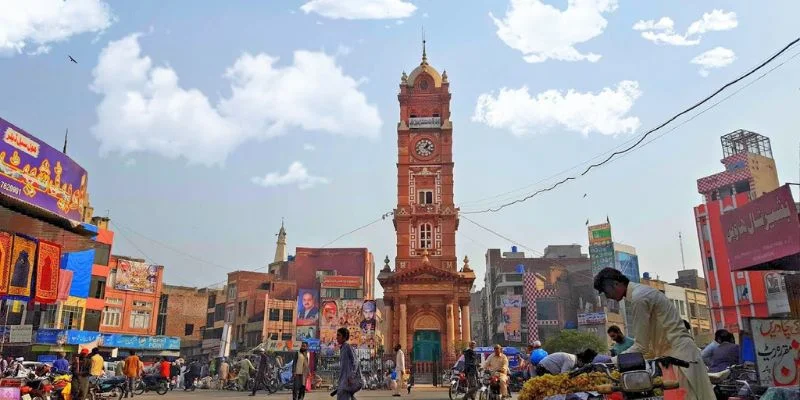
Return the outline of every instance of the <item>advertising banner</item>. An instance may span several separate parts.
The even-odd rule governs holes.
[[[613,243],[607,243],[609,244],[595,245],[589,245],[589,253],[591,261],[592,271],[592,275],[595,276],[599,273],[599,271],[607,267],[615,268],[614,250]]]
[[[788,185],[763,195],[757,199],[742,206],[724,213],[720,219],[725,236],[731,269],[735,271],[747,269],[787,269],[800,270],[796,260],[794,265],[776,265],[770,262],[789,256],[800,254],[800,222],[798,222],[798,212]]]
[[[180,350],[180,338],[168,336],[148,336],[136,335],[114,334],[101,334],[97,345],[105,347],[114,347],[126,349],[143,350]]]
[[[8,296],[15,296],[25,298],[31,297],[32,282],[37,245],[36,241],[30,238],[16,234],[13,238],[9,275],[10,276],[8,292]]]
[[[320,346],[323,352],[331,352],[335,350],[336,346],[336,330],[342,327],[347,328],[350,333],[350,338],[349,343],[357,348],[362,344],[365,334],[362,333],[361,324],[364,320],[363,305],[363,300],[327,300],[322,303],[322,318],[320,321]]]
[[[35,337],[35,343],[40,344],[65,345],[66,344],[72,345],[88,343],[98,340],[100,334],[99,332],[75,330],[47,329],[37,329]]]
[[[638,256],[624,251],[615,250],[616,260],[616,268],[622,272],[631,282],[638,283],[640,282],[640,277]]]
[[[346,276],[332,275],[323,277],[322,281],[321,286],[325,288],[353,288],[355,289],[363,287],[363,278],[358,276]]]
[[[0,231],[0,296],[8,295],[8,288],[12,249],[13,235],[7,232]]]
[[[589,226],[588,229],[589,245],[595,245],[611,243],[612,241],[610,224],[606,223],[597,225]]]
[[[296,340],[301,341],[312,339],[317,339],[317,326],[298,326],[296,329]]]
[[[319,318],[319,292],[314,289],[299,289],[298,294],[298,304],[297,308],[298,312],[297,319],[297,326],[316,326]]]
[[[7,326],[0,326],[0,336],[4,343],[31,343],[33,336],[33,325],[9,325]]]
[[[336,300],[327,300],[322,302],[321,306],[322,314],[319,324],[320,328],[320,346],[324,349],[332,351],[335,347],[336,341],[336,331],[339,326],[339,307]]]
[[[87,174],[85,170],[64,154],[25,131],[0,118],[0,193],[46,210],[73,221],[81,221],[82,212],[88,201],[87,190]]]
[[[154,293],[157,282],[157,267],[154,265],[147,265],[147,263],[123,259],[119,259],[117,268],[116,279],[114,287],[118,290],[130,291],[150,294]]]
[[[358,347],[376,351],[382,341],[377,331],[377,303],[373,300],[364,300],[361,307],[362,315],[362,319],[360,323],[360,329],[362,337]]]
[[[797,340],[800,336],[800,319],[761,319],[751,318],[750,323],[756,354],[756,363],[760,384],[764,386],[790,386],[797,387],[800,383],[800,371],[798,367],[800,360],[800,347]]]
[[[501,297],[502,307],[502,315],[504,326],[504,340],[512,342],[521,342],[521,319],[522,297],[521,295],[509,295]]]
[[[597,313],[580,313],[577,315],[578,321],[578,325],[602,325],[606,323],[606,314],[603,312],[599,312]]]
[[[786,283],[783,275],[777,272],[767,272],[764,276],[769,315],[786,314],[790,312]]]
[[[57,301],[59,289],[59,279],[61,252],[61,245],[40,240],[38,244],[38,253],[36,265],[36,274],[34,295],[34,299],[37,303],[44,304],[52,304]]]

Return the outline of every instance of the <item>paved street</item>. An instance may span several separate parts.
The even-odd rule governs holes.
[[[142,400],[200,399],[250,399],[249,393],[225,391],[198,390],[194,392],[172,391],[163,396],[150,394],[135,397]],[[447,391],[440,388],[418,388],[413,389],[411,395],[405,395],[400,399],[409,400],[444,400],[448,399],[448,395]],[[390,392],[386,391],[362,391],[356,395],[356,399],[381,399],[392,398]],[[281,391],[272,395],[261,392],[255,398],[274,400],[291,400],[291,392],[287,391]],[[319,390],[306,394],[306,400],[328,400],[332,399],[329,395],[329,391]],[[514,400],[517,397],[515,393]]]

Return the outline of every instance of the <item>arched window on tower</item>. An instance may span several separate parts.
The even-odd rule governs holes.
[[[432,228],[431,224],[427,223],[420,224],[420,235],[419,233],[420,241],[420,248],[425,249],[432,248]]]

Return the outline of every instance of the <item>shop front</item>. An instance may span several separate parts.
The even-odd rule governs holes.
[[[59,353],[57,352],[75,353],[84,348],[88,349],[99,348],[102,355],[109,358],[118,358],[127,356],[130,350],[136,350],[140,355],[158,357],[176,357],[180,355],[180,338],[164,336],[153,336],[114,334],[107,334],[93,331],[48,329],[41,329],[36,332],[35,342],[30,351],[37,355]]]

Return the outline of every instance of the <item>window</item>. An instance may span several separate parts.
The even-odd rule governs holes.
[[[714,269],[714,262],[712,257],[708,255],[707,260],[707,267],[709,271],[713,271]]]
[[[42,309],[40,320],[40,328],[47,329],[56,329],[56,319],[57,305],[51,304]]]
[[[707,223],[703,223],[701,228],[703,240],[705,241],[709,241],[710,239],[710,229],[708,224]]]
[[[420,225],[420,230],[419,234],[420,238],[420,248],[425,249],[431,248],[432,240],[432,228],[431,224],[425,223]]]
[[[113,305],[120,305],[124,304],[124,300],[123,299],[113,298],[109,298],[107,299],[106,300],[106,304]]]
[[[148,329],[150,325],[151,314],[149,311],[139,310],[132,310],[130,315],[130,319],[129,324],[131,329]]]
[[[362,297],[359,292],[361,291],[358,289],[344,289],[343,298],[344,299],[359,299]]]
[[[718,305],[720,304],[719,293],[717,289],[712,289],[711,291],[710,289],[711,301],[712,305]]]
[[[61,324],[61,329],[80,329],[83,318],[83,308],[80,307],[63,305],[62,307]]]
[[[269,314],[269,321],[279,321],[280,319],[280,309],[270,309]]]
[[[89,293],[91,298],[100,299],[105,298],[105,292],[106,280],[104,277],[92,276],[90,285],[90,289]]]
[[[207,316],[206,323],[206,327],[210,328],[214,326],[215,318],[214,319],[215,314],[213,313],[208,313]]]
[[[685,316],[686,314],[685,303],[683,300],[679,300],[679,307],[681,316]]]
[[[689,317],[694,318],[698,317],[698,315],[697,310],[698,308],[696,303],[689,303]]]
[[[745,193],[750,192],[751,189],[749,181],[745,180],[741,181],[734,184],[734,189],[736,193]]]
[[[505,275],[505,281],[508,282],[522,282],[522,274],[509,274]]]
[[[132,303],[133,307],[137,307],[152,308],[153,304],[152,302],[139,301],[135,300]]]
[[[165,335],[166,332],[168,304],[169,294],[161,294],[159,301],[157,320],[156,327],[156,335]]]
[[[281,340],[286,341],[288,341],[292,339],[292,334],[290,333],[283,333],[281,336]]]
[[[210,309],[214,308],[216,305],[216,296],[215,294],[211,294],[210,296],[209,294],[207,308]]]
[[[111,288],[115,288],[116,274],[116,269],[111,269],[109,272],[108,278],[107,279],[106,286]]]
[[[542,320],[559,320],[558,309],[558,305],[556,301],[539,299],[536,300],[537,310],[537,319]]]
[[[95,251],[94,264],[106,266],[109,264],[110,253],[111,247],[110,245],[98,242],[95,242]]]
[[[522,295],[523,293],[523,287],[521,286],[516,286],[512,288],[513,290],[513,294],[516,295]]]
[[[184,336],[188,336],[193,335],[194,331],[194,324],[185,324],[184,335]]]
[[[425,191],[419,191],[418,204],[423,205],[433,204],[433,191],[427,190],[423,190]]]
[[[286,322],[292,322],[293,320],[293,310],[291,309],[284,309],[283,312],[283,321]]]
[[[217,304],[216,306],[215,304],[214,315],[214,320],[217,321],[223,321],[225,318],[225,304]]]
[[[236,285],[230,285],[228,288],[228,293],[227,291],[228,298],[227,296],[228,300],[235,300],[237,296],[237,290]]]
[[[271,340],[278,340],[278,333],[271,333],[269,336]]]
[[[225,321],[229,323],[231,323],[234,321],[235,311],[233,307],[227,308],[226,306],[225,313]]]
[[[337,299],[341,298],[341,293],[340,289],[337,288],[333,289],[327,288],[329,289],[325,289],[324,296],[322,297],[327,298],[332,298]]]
[[[750,294],[749,287],[745,284],[741,284],[743,285],[737,285],[736,288],[737,293],[739,301],[740,302],[749,302],[750,300]]]

